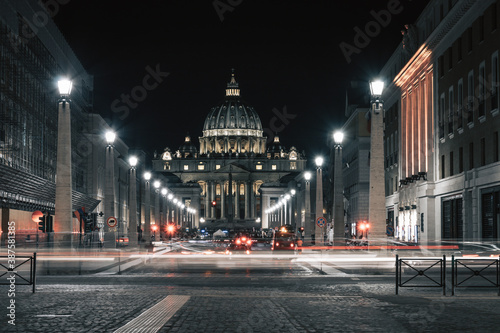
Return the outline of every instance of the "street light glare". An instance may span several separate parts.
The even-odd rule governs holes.
[[[137,165],[138,161],[137,157],[135,156],[130,156],[129,161],[130,166],[135,167]]]
[[[69,96],[71,92],[72,88],[72,81],[71,81],[67,79],[62,79],[58,81],[58,86],[59,92],[61,96]]]
[[[161,194],[165,196],[167,194],[168,190],[166,188],[162,188],[161,193]]]
[[[116,137],[116,134],[112,131],[108,131],[105,133],[105,137],[108,144],[113,144]]]
[[[370,81],[370,88],[372,96],[381,96],[384,88],[384,82],[380,80]]]
[[[159,188],[161,184],[159,180],[155,180],[153,184],[154,187],[158,189]]]
[[[304,177],[308,182],[311,178],[312,177],[311,172],[307,171],[309,172],[305,172]]]
[[[291,194],[293,197],[296,193],[296,190],[294,189],[291,190]]]
[[[339,131],[338,131],[333,134],[333,137],[336,144],[342,144],[343,138],[344,136],[343,132]]]
[[[321,167],[323,163],[324,159],[323,161],[323,157],[319,156],[315,158],[315,162],[316,166]]]
[[[151,178],[151,173],[149,172],[145,172],[144,175],[145,180],[150,180]]]
[[[171,200],[172,200],[173,196],[173,194],[171,193],[169,194],[168,195],[168,199]]]

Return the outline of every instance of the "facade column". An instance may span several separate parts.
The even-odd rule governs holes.
[[[136,245],[138,240],[137,229],[137,188],[136,171],[136,167],[131,167],[130,171],[129,184],[129,227],[128,233],[129,237],[129,243],[131,246]]]
[[[240,205],[239,200],[240,202],[240,196],[239,185],[240,185],[238,181],[235,181],[235,188],[236,186],[235,195],[235,211],[234,218],[236,219],[240,219],[240,210],[239,212]]]
[[[204,186],[205,186],[205,204],[204,217],[206,221],[209,217],[210,207],[209,187],[209,182],[207,181]]]
[[[221,193],[220,197],[221,201],[221,219],[225,219],[226,218],[225,209],[225,204],[226,206],[225,199],[226,194],[225,191],[225,183],[223,180],[220,184],[221,190],[220,194]]]
[[[245,182],[245,194],[244,192],[245,198],[245,217],[244,215],[245,220],[247,220],[249,219],[250,207],[250,195],[251,191],[250,186],[250,182],[246,181],[248,182]]]
[[[217,200],[216,199],[216,184],[214,181],[210,181],[210,193],[211,201]],[[216,218],[216,214],[215,207],[214,208],[211,204],[211,212],[210,216],[213,220],[214,219]]]

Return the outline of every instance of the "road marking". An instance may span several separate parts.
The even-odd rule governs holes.
[[[350,279],[355,280],[357,281],[358,280],[360,280],[360,279],[356,277],[353,277]]]
[[[167,321],[189,300],[190,296],[170,295],[135,318],[114,332],[115,333],[141,332],[148,333],[155,333],[162,328]]]
[[[62,315],[52,314],[48,314],[46,315],[35,315],[35,317],[47,317],[51,318],[58,317],[70,317],[74,315]]]

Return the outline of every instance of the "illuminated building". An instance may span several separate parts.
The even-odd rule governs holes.
[[[185,138],[184,143],[174,152],[167,147],[162,154],[157,154],[153,162],[153,171],[162,173],[169,181],[168,187],[188,205],[195,208],[199,213],[195,217],[193,227],[203,226],[207,228],[253,228],[269,228],[285,224],[291,224],[294,213],[284,210],[281,214],[265,212],[291,189],[305,167],[306,163],[305,157],[294,146],[287,150],[276,134],[270,145],[267,142],[260,119],[256,111],[241,99],[239,86],[233,73],[227,87],[224,101],[210,110],[205,120],[201,137],[198,138],[200,145],[198,150],[189,134]]]

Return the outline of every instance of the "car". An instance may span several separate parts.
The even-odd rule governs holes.
[[[226,254],[231,254],[236,251],[243,251],[248,254],[249,254],[252,249],[252,246],[253,242],[251,238],[247,236],[241,236],[236,238],[235,238],[231,241],[226,249]]]
[[[125,236],[122,236],[120,237],[116,240],[117,244],[117,246],[125,246],[129,245],[129,238]]]

